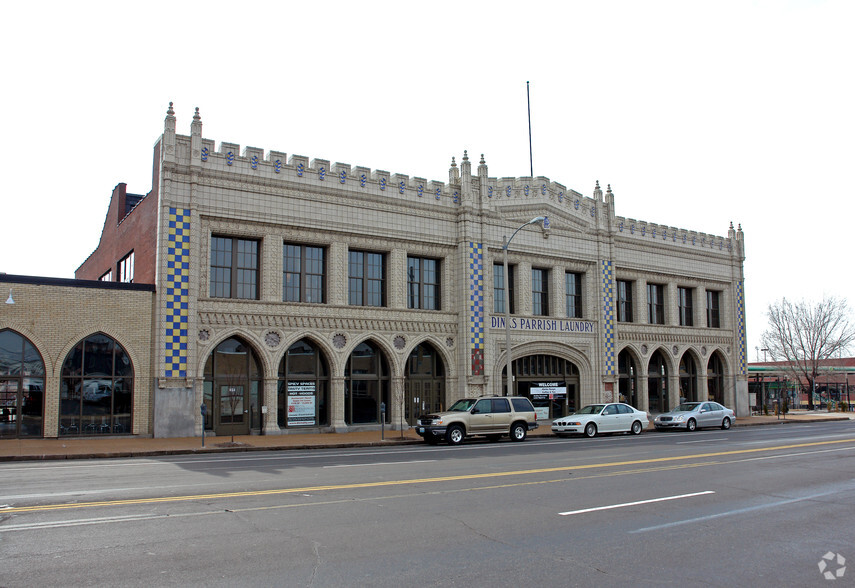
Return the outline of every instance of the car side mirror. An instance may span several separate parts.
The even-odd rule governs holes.
[[[474,407],[473,408],[471,411],[471,414],[479,414],[480,412],[478,408]]]

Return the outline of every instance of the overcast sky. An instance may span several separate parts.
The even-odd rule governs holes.
[[[613,186],[617,215],[726,237],[730,221],[744,228],[747,258],[745,263],[749,357],[753,362],[769,304],[783,298],[817,300],[828,294],[846,297],[854,305],[853,242],[855,211],[855,3],[851,0],[700,1],[400,2],[81,2],[15,2],[4,5],[0,36],[4,64],[0,158],[2,185],[0,272],[69,278],[97,245],[113,186],[124,181],[131,193],[145,194],[151,187],[152,147],[162,130],[168,102],[174,101],[178,133],[188,135],[194,107],[199,106],[206,138],[346,163],[447,182],[450,159],[468,149],[474,163],[483,152],[492,177],[521,176],[530,173],[525,81],[530,81],[534,172],[591,197],[595,181]]]

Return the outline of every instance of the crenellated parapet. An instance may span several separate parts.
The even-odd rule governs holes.
[[[691,230],[623,217],[615,217],[615,234],[622,238],[641,241],[656,242],[693,248],[710,252],[722,252],[729,255],[735,245],[732,239]]]
[[[498,210],[506,206],[541,201],[578,218],[580,223],[610,228],[616,237],[651,241],[714,251],[731,252],[735,246],[736,237],[723,237],[614,215],[614,197],[610,185],[604,194],[598,181],[590,198],[544,176],[490,177],[483,153],[479,165],[474,175],[466,150],[459,166],[453,157],[449,169],[448,183],[340,162],[248,146],[223,141],[217,146],[214,140],[202,138],[202,121],[197,107],[192,122],[190,136],[175,134],[175,113],[169,104],[162,139],[164,160],[190,165],[199,170],[209,170],[226,178],[234,173],[243,182],[254,176],[262,181],[302,185],[333,194],[339,190],[347,197],[363,194],[387,198],[419,200],[446,207],[457,207],[467,199],[480,195],[484,206]]]

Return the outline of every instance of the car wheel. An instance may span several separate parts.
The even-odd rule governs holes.
[[[487,435],[487,439],[491,442],[496,442],[500,440],[501,436],[500,434],[489,434],[491,435]]]
[[[513,423],[510,433],[510,436],[513,441],[524,441],[527,435],[527,426],[523,423]]]
[[[597,428],[595,424],[591,422],[586,425],[584,431],[585,436],[591,438],[595,437],[597,434]]]
[[[446,434],[446,438],[447,442],[451,445],[458,445],[462,443],[465,437],[465,433],[463,428],[459,425],[452,425],[448,430]]]
[[[725,417],[723,420],[721,425],[721,429],[726,430],[730,428],[731,426],[731,421],[729,417]]]
[[[638,421],[634,421],[631,426],[631,430],[630,430],[633,435],[638,435],[642,432],[643,426],[642,428],[642,423]]]
[[[691,431],[695,431],[697,427],[696,422],[694,419],[690,419],[687,423],[687,430],[691,432]]]

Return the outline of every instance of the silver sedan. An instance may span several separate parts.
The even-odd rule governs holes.
[[[724,430],[729,429],[733,422],[735,417],[733,410],[727,408],[716,402],[684,402],[673,410],[656,416],[654,420],[654,425],[657,430],[672,429],[678,428],[692,431],[704,427],[719,427]]]
[[[629,432],[635,435],[640,434],[649,424],[649,415],[626,404],[620,403],[606,403],[589,405],[570,415],[553,420],[552,425],[552,432],[559,436],[570,434],[583,434],[588,437],[593,437],[600,433]]]

